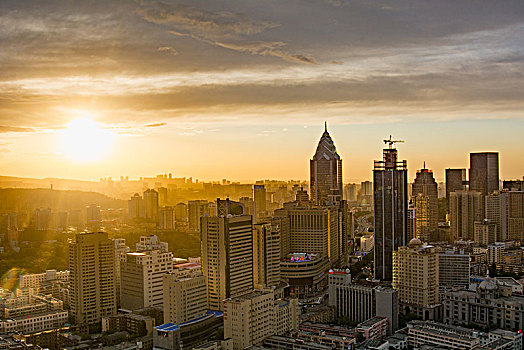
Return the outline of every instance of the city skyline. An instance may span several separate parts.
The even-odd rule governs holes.
[[[371,179],[372,160],[381,154],[381,140],[391,134],[408,142],[400,148],[410,168],[410,180],[424,160],[442,182],[445,168],[468,167],[469,152],[498,151],[501,155],[502,178],[522,178],[519,147],[524,126],[522,69],[524,53],[523,3],[519,1],[468,3],[449,1],[437,4],[403,1],[392,4],[340,0],[275,2],[261,1],[120,1],[79,3],[3,1],[0,5],[0,32],[2,53],[0,60],[0,158],[5,168],[3,175],[89,179],[126,174],[134,178],[169,171],[180,176],[192,176],[206,180],[223,178],[244,181],[267,178],[308,179],[308,166],[301,161],[311,156],[326,119],[344,163],[345,182]]]

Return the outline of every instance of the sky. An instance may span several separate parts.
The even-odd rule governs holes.
[[[125,175],[135,178],[163,173],[209,180],[226,178],[239,181],[262,179],[308,179],[310,160],[326,123],[343,160],[345,181],[371,180],[373,160],[381,158],[383,140],[390,135],[405,142],[397,145],[401,159],[407,159],[411,180],[424,161],[440,182],[444,180],[444,168],[469,166],[469,152],[499,151],[501,178],[522,178],[524,171],[524,2],[520,0],[490,1],[443,0],[439,1],[305,0],[233,0],[149,1],[0,0],[0,175],[89,179]]]

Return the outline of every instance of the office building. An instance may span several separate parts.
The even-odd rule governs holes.
[[[253,234],[253,261],[254,283],[255,288],[268,288],[277,286],[280,281],[280,228],[269,223],[268,223],[254,225]]]
[[[483,198],[480,192],[470,191],[465,191],[461,192],[454,192],[450,193],[450,222],[451,234],[454,239],[467,240],[474,240],[474,223],[477,221],[482,221],[483,217],[483,213],[482,204]]]
[[[164,300],[163,304],[164,314],[164,323],[171,323],[180,324],[198,318],[206,314],[207,308],[206,285],[205,278],[199,270],[195,271],[187,270],[176,270],[163,276],[163,294]]]
[[[473,191],[480,192],[483,198],[493,192],[499,190],[499,156],[498,152],[482,152],[480,153],[470,153],[469,185],[469,190]]]
[[[341,200],[343,193],[342,160],[337,152],[333,141],[327,130],[327,123],[326,123],[324,132],[321,137],[314,155],[310,162],[310,189],[312,200],[316,205],[324,205],[333,204]]]
[[[412,195],[416,211],[415,224],[415,236],[424,242],[428,242],[431,234],[438,230],[438,193],[437,184],[434,178],[432,171],[425,168],[425,167],[417,172],[416,177],[412,186]]]
[[[439,285],[449,287],[457,287],[468,288],[470,281],[470,258],[469,254],[460,254],[452,252],[439,252],[438,262],[439,270]]]
[[[207,299],[210,310],[223,310],[222,300],[229,298],[233,298],[251,291],[253,287],[253,238],[252,217],[248,215],[207,216],[202,218],[202,231],[201,235],[202,245],[202,267],[207,286]]]
[[[405,246],[408,242],[408,222],[407,211],[408,207],[407,164],[406,160],[400,161],[397,160],[398,154],[397,150],[392,146],[394,141],[388,140],[384,140],[389,144],[389,148],[383,149],[383,160],[374,162],[373,178],[374,208],[374,239],[375,243],[374,250],[374,275],[375,279],[392,281],[392,253],[401,246]]]
[[[450,193],[453,192],[465,191],[467,182],[466,175],[466,169],[451,169],[449,168],[445,170],[446,199],[447,201],[447,211],[449,214]]]
[[[170,273],[173,269],[172,253],[167,251],[167,247],[159,244],[153,239],[156,244],[151,245],[152,249],[141,249],[136,252],[130,252],[121,255],[120,270],[121,268],[121,308],[129,310],[136,310],[148,307],[163,308],[163,277],[165,273]],[[142,244],[142,248],[149,248],[149,245],[145,244],[143,243],[137,243],[137,247]],[[146,238],[158,238],[155,236],[143,237]]]
[[[286,255],[293,252],[308,252],[319,254],[324,258],[327,258],[331,264],[336,264],[343,260],[347,252],[347,235],[347,213],[345,217],[342,208],[346,207],[345,202],[341,202],[333,206],[315,206],[309,202],[295,201],[296,202],[285,203],[283,208],[275,211],[275,217],[287,217],[289,220],[289,250]]]
[[[357,322],[363,322],[377,316],[385,317],[388,321],[388,334],[395,332],[398,328],[398,316],[399,312],[398,295],[398,291],[389,287],[383,286],[374,287],[356,284],[352,284],[349,270],[343,270],[331,269],[329,272],[328,296],[329,295],[328,305],[335,307],[337,317],[347,317],[350,321]]]
[[[393,252],[393,276],[392,287],[399,292],[399,302],[403,313],[408,314],[412,313],[424,319],[439,319],[438,310],[439,296],[438,292],[439,282],[439,276],[438,253],[436,247],[428,245],[423,245],[419,239],[413,238],[406,247],[399,247],[397,251]]]
[[[212,215],[209,210],[209,202],[206,200],[196,200],[192,201],[189,201],[187,206],[188,210],[188,227],[190,232],[200,232],[200,218],[204,217],[207,214]]]
[[[79,233],[69,242],[70,298],[70,311],[77,324],[95,324],[100,322],[102,317],[116,313],[116,287],[114,278],[115,268],[115,252],[114,243],[108,238],[108,234],[104,232],[94,232],[90,233]]]

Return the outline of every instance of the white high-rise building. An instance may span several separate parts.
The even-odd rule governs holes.
[[[175,270],[171,273],[165,274],[163,283],[164,293],[164,323],[171,322],[175,324],[179,324],[185,322],[195,319],[205,314],[207,309],[206,287],[205,278],[200,271],[182,270]]]
[[[147,307],[163,307],[163,278],[164,274],[169,273],[173,270],[173,254],[167,251],[167,243],[160,242],[156,236],[150,236],[148,237],[141,237],[141,242],[137,244],[137,248],[141,248],[140,251],[127,253],[121,255],[120,267],[121,271],[121,291],[120,296],[122,309],[135,310]]]

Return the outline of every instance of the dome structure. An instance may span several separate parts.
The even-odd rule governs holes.
[[[408,242],[408,246],[420,246],[422,245],[422,241],[418,238],[416,237],[412,239],[411,239],[409,243]]]

